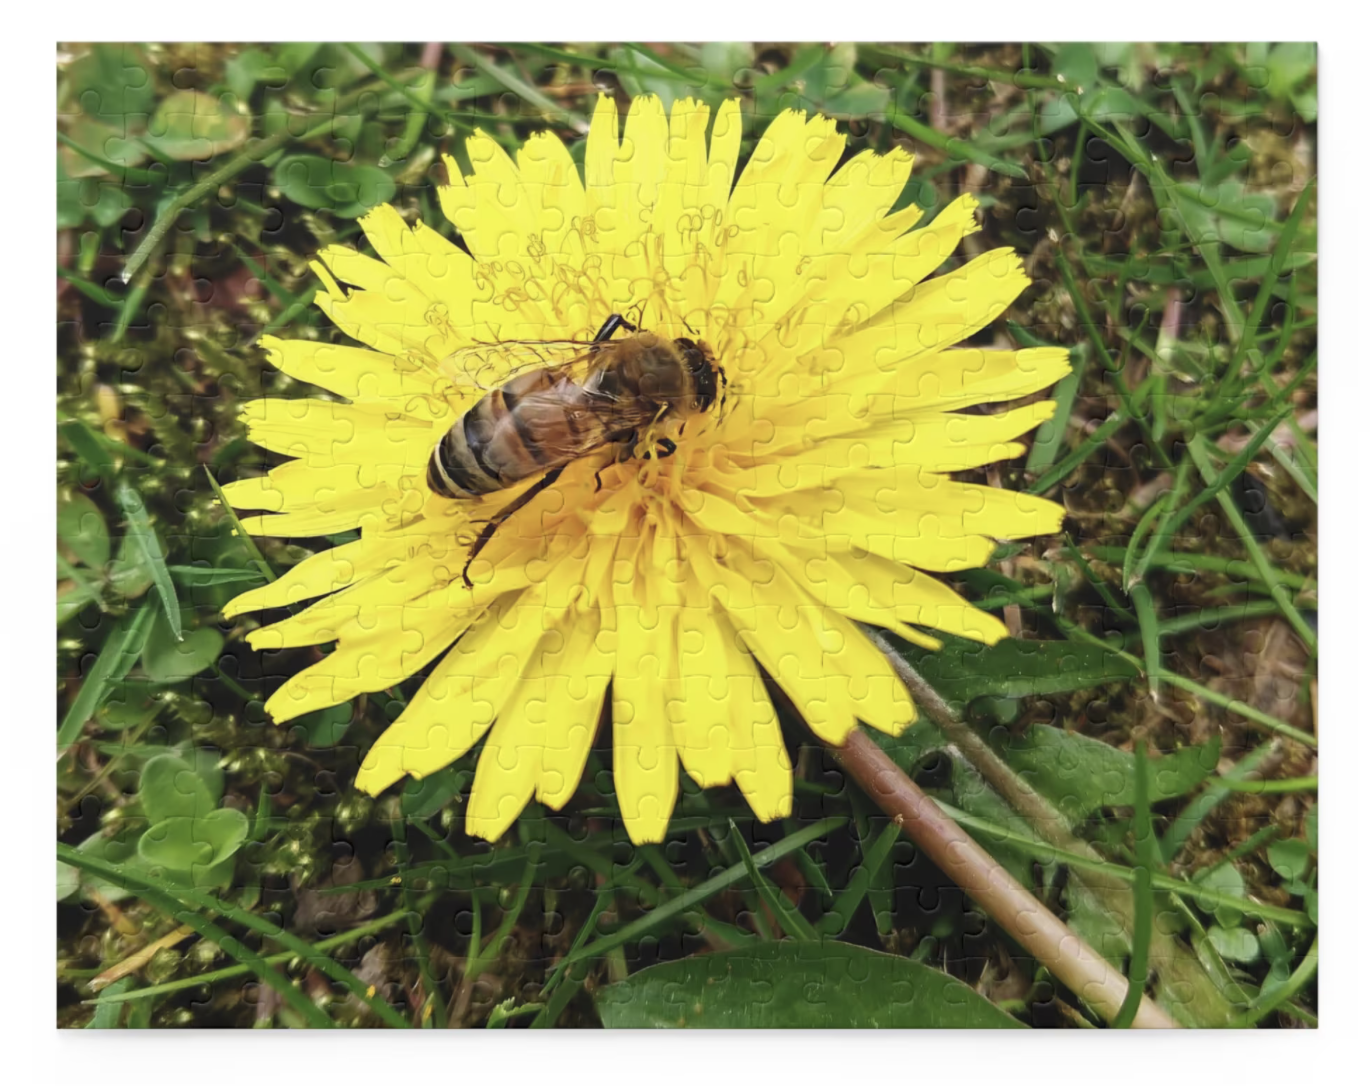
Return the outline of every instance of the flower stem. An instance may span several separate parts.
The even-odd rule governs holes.
[[[885,656],[921,710],[926,712],[943,736],[961,752],[992,788],[1032,825],[1034,831],[1051,844],[1082,854],[1091,854],[1074,835],[1069,822],[1056,808],[1022,780],[974,730],[957,716],[941,696],[876,629],[867,627],[867,632],[874,644]]]
[[[853,730],[843,747],[831,749],[837,760],[871,798],[900,825],[904,833],[1016,941],[1102,1018],[1111,1022],[1123,1006],[1129,981],[1031,894],[941,810],[860,728]],[[1132,1024],[1134,1028],[1177,1028],[1177,1024],[1149,998],[1143,997]]]
[[[942,697],[890,643],[881,630],[867,626],[867,635],[888,660],[922,711],[926,713],[948,741],[1013,808],[1044,842],[1096,864],[1104,861],[1092,846],[1076,837],[1068,819],[1015,772],[978,733],[962,721]],[[1191,951],[1180,945],[1172,935],[1158,929],[1152,932],[1152,965],[1160,979],[1157,992],[1166,1010],[1187,1026],[1203,1028],[1232,1025],[1237,1010]],[[1133,931],[1132,890],[1129,882],[1101,873],[1077,885],[1077,892],[1093,898],[1098,907],[1115,916],[1126,933]]]

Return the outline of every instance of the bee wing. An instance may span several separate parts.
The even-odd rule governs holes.
[[[518,375],[534,370],[543,369],[566,374],[579,382],[594,369],[592,344],[578,340],[528,340],[478,344],[454,352],[447,360],[457,379],[470,383],[487,392],[500,387]]]
[[[653,422],[656,415],[645,402],[637,400],[620,400],[602,395],[569,382],[560,382],[549,390],[530,393],[518,400],[518,413],[527,431],[534,436],[540,461],[548,465],[568,463],[612,441],[618,441]]]

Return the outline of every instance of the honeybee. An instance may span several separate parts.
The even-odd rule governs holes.
[[[477,539],[462,573],[468,587],[467,568],[500,524],[558,478],[566,464],[605,445],[619,444],[621,460],[631,456],[645,427],[706,412],[717,402],[724,376],[708,344],[688,338],[669,339],[638,328],[616,313],[609,317],[591,342],[563,341],[536,344],[541,361],[561,360],[522,371],[485,395],[454,424],[432,452],[427,473],[428,486],[435,494],[452,499],[478,497],[506,489],[543,471],[543,478],[492,518]],[[676,449],[673,441],[662,436],[651,456],[669,456]],[[616,340],[613,336],[621,328],[631,333]]]

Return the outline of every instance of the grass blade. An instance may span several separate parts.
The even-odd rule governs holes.
[[[103,703],[113,684],[124,678],[137,660],[146,642],[154,610],[150,604],[145,603],[136,610],[124,616],[105,642],[95,663],[68,709],[58,730],[57,741],[59,755],[76,740],[82,728]]]
[[[1287,620],[1315,656],[1317,648],[1317,636],[1292,604],[1287,591],[1279,582],[1260,544],[1256,541],[1228,490],[1217,486],[1219,474],[1214,467],[1203,439],[1198,439],[1189,443],[1188,448],[1208,486],[1214,490],[1216,499],[1245,547],[1269,594],[1276,602]]]
[[[69,419],[59,424],[59,431],[85,466],[96,472],[105,484],[112,487],[115,481],[115,463],[109,452],[96,437],[95,433],[82,421],[75,419]]]
[[[1164,681],[1185,690],[1214,704],[1244,717],[1271,732],[1294,740],[1315,749],[1318,745],[1317,738],[1239,700],[1213,691],[1204,685],[1163,669],[1158,673]]]
[[[1250,1028],[1259,1024],[1265,1017],[1296,996],[1310,983],[1317,970],[1318,960],[1318,939],[1314,938],[1306,956],[1297,968],[1286,981],[1253,1000],[1248,1009],[1234,1024],[1234,1028]]]
[[[430,949],[423,932],[423,916],[418,907],[417,896],[411,884],[401,885],[401,896],[407,912],[407,925],[417,959],[424,998],[421,1006],[420,1021],[422,1028],[444,1028],[447,1024],[447,1013],[442,993],[432,969]],[[397,817],[392,823],[392,838],[396,868],[402,875],[408,872],[410,855],[406,834],[406,820]]]
[[[1149,959],[1154,901],[1151,885],[1151,876],[1159,861],[1156,839],[1151,824],[1147,746],[1145,739],[1138,739],[1134,746],[1135,766],[1134,795],[1134,837],[1138,863],[1133,884],[1133,942],[1128,973],[1128,990],[1123,1005],[1110,1027],[1119,1029],[1130,1027],[1143,997],[1149,972]]]
[[[1124,584],[1129,585],[1144,579],[1156,555],[1174,534],[1175,529],[1172,525],[1172,512],[1175,504],[1188,489],[1192,461],[1187,458],[1182,460],[1170,491],[1165,498],[1160,519],[1154,532],[1148,539],[1137,562],[1130,567],[1126,555],[1124,562]],[[1128,546],[1128,556],[1133,552],[1133,543],[1140,532],[1140,526]]]
[[[1135,607],[1143,649],[1149,693],[1153,700],[1158,699],[1160,689],[1161,655],[1158,622],[1151,593],[1145,583],[1139,582],[1131,588],[1131,596]]]
[[[226,584],[257,583],[262,580],[260,573],[255,570],[176,565],[169,565],[168,570],[175,581],[186,587],[208,587]]]
[[[1027,173],[1017,164],[984,151],[960,139],[948,136],[910,117],[891,106],[887,116],[890,124],[909,135],[939,150],[953,160],[973,162],[1001,174],[1020,179],[1027,180]]]
[[[63,843],[58,843],[58,859],[132,892],[176,921],[192,928],[203,938],[212,942],[253,972],[265,983],[280,994],[284,1002],[301,1015],[308,1024],[317,1028],[332,1028],[335,1024],[302,990],[229,933],[182,903],[146,876],[136,876],[121,865],[106,863]]]
[[[142,558],[151,576],[169,626],[177,641],[182,640],[180,609],[175,590],[162,550],[160,541],[150,522],[142,498],[132,486],[122,482],[115,488],[116,499],[127,517],[128,531],[136,551]]]
[[[821,936],[836,938],[845,930],[862,901],[867,897],[873,875],[885,861],[902,831],[901,827],[896,821],[891,821],[866,853],[860,865],[834,903],[831,910],[823,916],[816,929]]]
[[[1286,407],[1267,421],[1211,482],[1178,512],[1170,523],[1165,526],[1163,542],[1176,533],[1201,506],[1221,492],[1226,493],[1227,489],[1259,452],[1278,426],[1292,413],[1292,407]],[[1202,441],[1202,437],[1196,437],[1189,445]]]
[[[179,921],[190,926],[228,951],[223,939],[233,938],[202,917],[199,911],[220,915],[281,945],[331,979],[340,983],[388,1024],[397,1028],[409,1028],[410,1023],[370,991],[365,983],[331,958],[284,928],[248,910],[230,904],[206,892],[157,880],[125,864],[112,864],[58,843],[59,859],[93,873],[135,894]],[[252,954],[255,964],[277,979],[307,1002],[314,1013],[309,1018],[322,1017],[322,1025],[331,1026],[335,1024],[301,992],[258,957]],[[223,932],[221,936],[206,934],[198,924]],[[254,964],[240,957],[243,964]]]
[[[817,939],[817,933],[805,918],[787,901],[783,900],[775,886],[761,874],[745,841],[735,823],[730,818],[729,823],[730,836],[755,887],[768,908],[787,935],[800,941],[811,942]]]
[[[559,105],[530,85],[492,62],[467,46],[452,44],[448,46],[452,53],[484,74],[496,80],[507,89],[542,112],[548,120],[564,122],[580,135],[589,133],[589,126],[583,117]]]
[[[940,801],[933,801],[950,817],[968,830],[984,835],[984,840],[997,846],[1011,847],[1039,861],[1054,860],[1074,869],[1110,875],[1131,884],[1136,880],[1136,867],[1088,858],[1070,849],[1049,844],[1038,838],[1018,834],[997,823],[971,815]],[[1253,916],[1302,930],[1314,927],[1312,920],[1305,913],[1215,891],[1191,882],[1159,874],[1151,878],[1153,889],[1177,894],[1194,900],[1206,910],[1213,911],[1220,907],[1229,907],[1244,915]]]
[[[720,891],[747,877],[747,866],[739,862],[685,893],[673,898],[644,916],[568,955],[564,960],[568,965],[588,957],[599,956],[634,939],[640,938],[673,917],[695,908]],[[751,856],[752,863],[759,869],[847,824],[846,816],[833,816],[791,835]]]
[[[436,107],[432,103],[409,89],[387,72],[356,45],[351,43],[342,43],[342,47],[394,91],[403,97],[418,110],[435,118],[444,125],[444,133],[449,131],[453,124],[452,118]],[[431,74],[421,76],[419,85],[422,90],[426,86],[430,95],[432,90],[432,79]],[[466,125],[459,126],[468,133],[472,130]]]
[[[232,506],[212,473],[206,466],[205,473],[221,507],[230,521],[235,537],[239,539],[251,560],[268,582],[275,581],[277,574],[261,553],[252,538],[243,527]]]
[[[1240,372],[1241,364],[1255,344],[1256,333],[1280,275],[1283,271],[1299,227],[1307,208],[1316,184],[1316,179],[1309,179],[1280,231],[1268,268],[1249,311],[1249,318],[1245,323],[1241,339],[1220,385],[1218,399],[1236,380]],[[1270,359],[1262,358],[1262,371],[1269,365]]]
[[[1259,573],[1253,564],[1219,556],[1165,551],[1159,551],[1153,556],[1152,565],[1191,576],[1199,570],[1224,574],[1234,581],[1253,581],[1259,579]],[[1274,569],[1274,574],[1278,582],[1300,593],[1317,593],[1317,582],[1306,576]],[[1084,546],[1088,554],[1104,561],[1118,562],[1124,558],[1125,549],[1121,547],[1088,543]]]
[[[145,1000],[247,975],[253,971],[251,967],[240,964],[144,988],[116,993],[112,988],[105,990],[96,999],[85,1002],[97,1005]],[[407,910],[400,910],[313,944],[314,950],[319,953],[327,952],[357,941],[366,936],[377,933],[404,921],[409,914]],[[281,965],[297,957],[291,950],[266,956],[261,960],[270,965]]]
[[[1054,463],[1064,441],[1080,384],[1088,362],[1088,344],[1082,344],[1070,351],[1071,372],[1061,379],[1053,391],[1052,396],[1056,403],[1056,409],[1051,419],[1039,426],[1025,466],[1026,473],[1038,476]]]
[[[1057,464],[1054,468],[1031,485],[1028,489],[1028,493],[1041,495],[1066,478],[1114,433],[1129,421],[1129,416],[1124,413],[1115,412],[1092,432],[1080,445]]]

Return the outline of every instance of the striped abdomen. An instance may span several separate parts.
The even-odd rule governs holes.
[[[452,498],[486,494],[501,490],[540,472],[564,465],[604,441],[604,427],[593,407],[592,395],[562,374],[544,369],[521,374],[483,397],[449,431],[435,449],[428,468],[428,485],[435,493]]]

